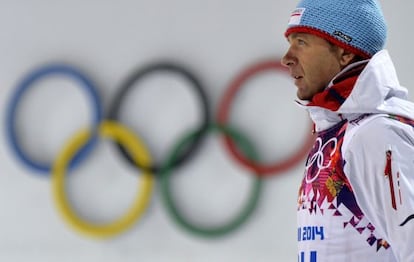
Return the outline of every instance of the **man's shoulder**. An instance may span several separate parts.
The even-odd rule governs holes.
[[[405,121],[396,117],[384,114],[380,114],[376,115],[370,115],[358,121],[350,121],[348,126],[344,144],[346,145],[345,149],[351,145],[377,147],[375,146],[381,147],[390,144],[397,144],[403,140],[408,142],[412,145],[414,145],[414,122]]]
[[[372,136],[376,133],[377,134],[391,134],[391,133],[403,131],[411,133],[414,135],[414,120],[409,119],[402,117],[392,115],[382,114],[373,114],[375,115],[370,115],[358,121],[349,121],[349,130],[353,130],[355,133],[355,135],[362,136]]]

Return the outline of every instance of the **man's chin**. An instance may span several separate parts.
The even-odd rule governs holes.
[[[300,100],[309,101],[311,100],[312,96],[308,95],[309,94],[305,94],[301,92],[300,91],[299,89],[296,94],[298,99]]]

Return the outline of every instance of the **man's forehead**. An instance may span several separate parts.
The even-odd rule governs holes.
[[[312,34],[299,32],[294,32],[290,34],[289,33],[288,40],[291,39],[295,39],[300,37],[301,38],[309,38],[313,36]]]
[[[310,33],[300,32],[291,32],[293,33],[289,34],[287,38],[288,42],[290,42],[299,38],[305,40],[315,42],[328,42],[327,40],[323,38],[316,35]]]

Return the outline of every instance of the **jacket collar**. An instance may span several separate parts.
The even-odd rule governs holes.
[[[315,124],[315,130],[318,131],[324,130],[345,119],[352,120],[358,118],[363,114],[382,113],[387,113],[399,115],[414,119],[414,105],[407,100],[407,89],[401,86],[398,81],[394,66],[386,50],[382,50],[373,56],[371,59],[357,62],[348,66],[335,76],[328,86],[324,91],[317,95],[310,101],[297,101],[299,105],[307,110]],[[338,98],[337,94],[341,95]]]
[[[351,93],[356,82],[360,74],[365,67],[368,61],[363,62],[365,63],[358,63],[358,65],[354,65],[350,68],[345,71],[343,71],[334,78],[331,82],[329,86],[322,92],[316,94],[308,104],[308,106],[316,106],[328,109],[332,111],[337,111],[340,107],[346,100]]]

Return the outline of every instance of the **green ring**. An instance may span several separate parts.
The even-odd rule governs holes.
[[[250,144],[245,137],[231,128],[215,124],[210,124],[207,128],[194,131],[185,134],[176,144],[173,149],[160,173],[161,177],[161,190],[163,201],[170,216],[176,223],[187,231],[196,235],[207,237],[217,237],[222,236],[238,228],[250,217],[257,206],[262,188],[263,179],[259,176],[254,176],[254,180],[251,187],[249,199],[235,218],[225,224],[213,227],[200,226],[190,221],[181,214],[175,202],[171,192],[170,178],[172,166],[181,151],[199,136],[201,136],[208,132],[219,132],[229,136],[234,140],[248,157],[253,160],[257,160],[257,155]]]

